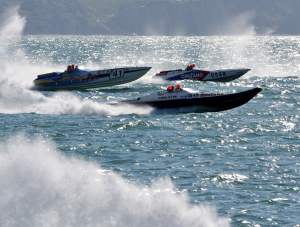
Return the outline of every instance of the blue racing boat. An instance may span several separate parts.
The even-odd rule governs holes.
[[[147,73],[152,67],[129,67],[109,69],[97,70],[79,69],[78,66],[69,65],[64,72],[54,72],[46,74],[39,75],[34,81],[33,90],[74,90],[94,88],[103,87],[113,86],[128,83],[138,79]]]

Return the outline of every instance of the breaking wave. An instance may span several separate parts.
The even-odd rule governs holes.
[[[150,187],[140,186],[130,182],[113,172],[103,169],[97,165],[73,158],[66,158],[56,151],[54,143],[41,137],[32,139],[19,134],[0,142],[0,211],[0,218],[1,226],[133,226],[223,226],[229,226],[228,220],[218,217],[214,208],[203,206],[196,206],[189,204],[187,193],[176,194],[170,179],[163,179],[155,183]]]

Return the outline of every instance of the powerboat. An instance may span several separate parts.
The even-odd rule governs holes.
[[[234,69],[228,69],[212,70],[201,68],[195,67],[195,63],[191,65],[187,66],[187,68],[183,70],[184,69],[171,70],[165,71],[161,71],[161,72],[156,74],[153,78],[161,78],[165,80],[171,81],[176,80],[184,80],[205,81],[224,82],[228,82],[236,79],[240,77],[249,71],[251,70],[249,69],[240,68]]]
[[[128,83],[138,79],[147,73],[152,67],[129,67],[99,70],[79,69],[78,66],[69,65],[64,72],[54,72],[46,74],[38,75],[34,82],[33,90],[74,90],[95,88],[112,86],[117,85]]]
[[[167,90],[165,90],[142,97],[120,101],[118,104],[124,103],[142,106],[150,106],[159,109],[179,108],[186,107],[196,107],[196,111],[211,112],[215,112],[222,111],[238,107],[248,102],[260,92],[263,90],[257,87],[252,89],[240,92],[223,94],[224,93],[205,93],[197,91],[191,88],[181,88],[178,84],[175,90],[174,86],[169,86]]]

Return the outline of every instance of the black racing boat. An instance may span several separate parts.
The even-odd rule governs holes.
[[[142,105],[151,106],[158,109],[178,108],[187,107],[191,107],[195,106],[197,110],[208,112],[215,112],[222,111],[238,107],[248,102],[259,93],[263,89],[259,88],[255,88],[241,92],[224,94],[222,93],[202,93],[198,91],[194,90],[190,88],[179,88],[174,89],[174,85],[170,87],[166,91],[162,91],[148,95],[149,96],[140,97],[133,99],[124,100],[119,103],[125,103],[142,106]]]

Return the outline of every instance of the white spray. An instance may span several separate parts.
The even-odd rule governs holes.
[[[229,226],[228,221],[217,216],[213,208],[190,205],[186,194],[178,195],[174,193],[174,187],[169,179],[164,179],[155,183],[150,187],[139,186],[129,183],[115,173],[103,169],[97,165],[74,159],[61,156],[55,149],[55,144],[42,138],[35,138],[31,142],[31,138],[18,134],[10,138],[5,142],[0,142],[0,220],[1,226],[133,226],[181,226]]]

